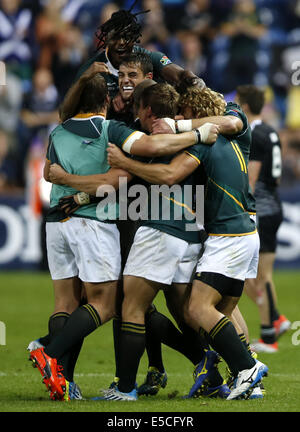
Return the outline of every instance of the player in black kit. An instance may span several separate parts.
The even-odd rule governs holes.
[[[260,337],[259,341],[250,347],[257,352],[276,352],[278,348],[277,338],[290,327],[290,322],[278,312],[277,305],[276,293],[272,275],[276,249],[276,235],[283,218],[282,207],[278,192],[282,169],[281,154],[281,145],[279,137],[275,130],[261,119],[261,112],[264,105],[264,91],[253,85],[244,85],[237,88],[237,101],[242,107],[248,118],[252,131],[252,142],[248,169],[249,177],[249,182],[256,200],[256,208],[258,220],[258,227],[260,238],[260,254],[257,279],[248,280],[246,293],[255,301],[258,306],[261,324]]]

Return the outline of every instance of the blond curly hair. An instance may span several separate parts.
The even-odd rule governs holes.
[[[179,106],[180,110],[188,107],[192,110],[193,118],[198,118],[223,115],[226,107],[226,102],[222,94],[216,92],[207,87],[201,89],[197,87],[189,87],[180,97]]]

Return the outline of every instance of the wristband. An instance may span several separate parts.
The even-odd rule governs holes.
[[[194,144],[200,144],[201,142],[201,134],[199,130],[200,129],[194,129],[193,132],[194,130],[197,140],[198,141]]]
[[[209,136],[211,128],[214,125],[211,123],[207,122],[200,127],[196,129],[197,131],[198,129],[201,134],[202,140],[201,140],[203,144],[207,143]]]
[[[193,129],[192,126],[192,120],[175,120],[175,129],[176,127],[176,123],[177,121],[178,132],[189,132]]]
[[[77,194],[77,197],[79,205],[85,205],[90,203],[90,199],[89,194],[88,194],[84,192],[81,192]]]

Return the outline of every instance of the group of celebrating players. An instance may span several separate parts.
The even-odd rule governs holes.
[[[264,251],[272,268],[276,244],[276,232],[281,220],[281,206],[276,194],[277,180],[280,176],[280,143],[277,133],[258,120],[263,104],[263,91],[251,85],[238,87],[236,102],[226,103],[222,95],[208,88],[200,78],[176,65],[162,53],[148,51],[136,44],[141,34],[141,26],[132,11],[119,10],[98,31],[99,51],[79,72],[78,78],[67,94],[60,110],[61,122],[50,136],[44,172],[45,179],[53,183],[46,226],[48,263],[55,293],[55,309],[49,320],[49,334],[29,344],[30,358],[40,372],[53,400],[82,399],[81,391],[74,381],[74,369],[85,337],[112,318],[116,370],[113,382],[96,400],[119,401],[136,401],[140,395],[154,395],[168,383],[162,356],[161,343],[179,351],[195,365],[194,384],[186,397],[204,396],[231,399],[263,398],[262,378],[267,375],[268,367],[257,359],[250,347],[247,326],[237,305],[247,279],[247,292],[257,292],[256,276],[260,253],[260,240],[257,232],[255,202],[249,184],[264,196],[268,193],[273,211],[265,215],[275,221],[271,239],[264,240]],[[147,217],[142,220],[124,220],[120,217],[123,186],[127,181],[131,185],[180,185],[182,193],[181,198],[165,195],[158,187],[158,217],[154,217],[152,196],[143,205]],[[276,337],[288,328],[288,320],[277,312],[271,271],[267,276],[269,305],[257,351],[265,346],[276,351]],[[205,185],[204,212],[204,227],[198,223],[195,231],[195,208],[186,204],[184,193],[189,189],[195,191],[197,185]],[[168,308],[178,326],[154,307],[153,302],[159,290],[163,290]],[[136,379],[139,363],[146,348],[149,366],[145,381],[138,388]],[[260,142],[254,161],[250,161],[251,129],[255,127],[267,130],[259,130]],[[277,158],[265,169],[265,148],[268,144]],[[228,375],[225,381],[218,370],[218,363],[222,357],[228,366]],[[108,206],[101,205],[105,196],[118,189],[117,198]],[[266,188],[263,176],[267,177],[266,169],[271,169]],[[166,204],[170,210],[166,218],[164,211]],[[250,126],[249,119],[251,115],[255,117]],[[266,133],[270,141],[264,142]]]

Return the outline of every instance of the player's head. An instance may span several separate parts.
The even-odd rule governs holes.
[[[152,79],[153,75],[153,65],[151,59],[147,54],[141,53],[132,53],[124,59],[120,65],[119,70],[119,87],[120,93],[122,97],[125,101],[130,99],[136,86],[141,82],[146,79]]]
[[[265,94],[264,90],[254,85],[242,85],[237,87],[236,102],[239,104],[246,114],[260,115],[265,102]]]
[[[162,83],[158,83],[148,87],[144,89],[140,97],[138,112],[138,116],[141,122],[142,128],[150,132],[152,131],[152,123],[154,119],[166,117],[173,118],[176,116],[178,109],[179,95],[174,88],[170,84]]]
[[[109,101],[108,91],[106,82],[104,78],[101,74],[98,74],[93,77],[87,81],[81,95],[78,106],[78,113],[105,113],[108,105]]]
[[[100,50],[107,48],[108,55],[110,60],[115,67],[118,68],[123,58],[132,52],[133,45],[139,42],[141,35],[141,25],[137,19],[137,15],[148,12],[150,11],[143,11],[135,14],[131,12],[136,2],[136,0],[129,10],[120,10],[112,14],[111,18],[102,24],[96,32],[96,37],[98,41],[98,46],[96,47]]]
[[[201,89],[198,87],[189,87],[180,97],[179,105],[180,109],[180,113],[187,119],[196,118],[201,118],[211,116],[216,116],[223,115],[226,107],[226,102],[222,94],[216,92],[207,87]]]
[[[144,90],[149,87],[158,83],[155,81],[151,79],[146,79],[142,81],[135,87],[133,94],[133,109],[134,117],[137,118],[138,116],[138,111],[139,109],[141,96]]]

